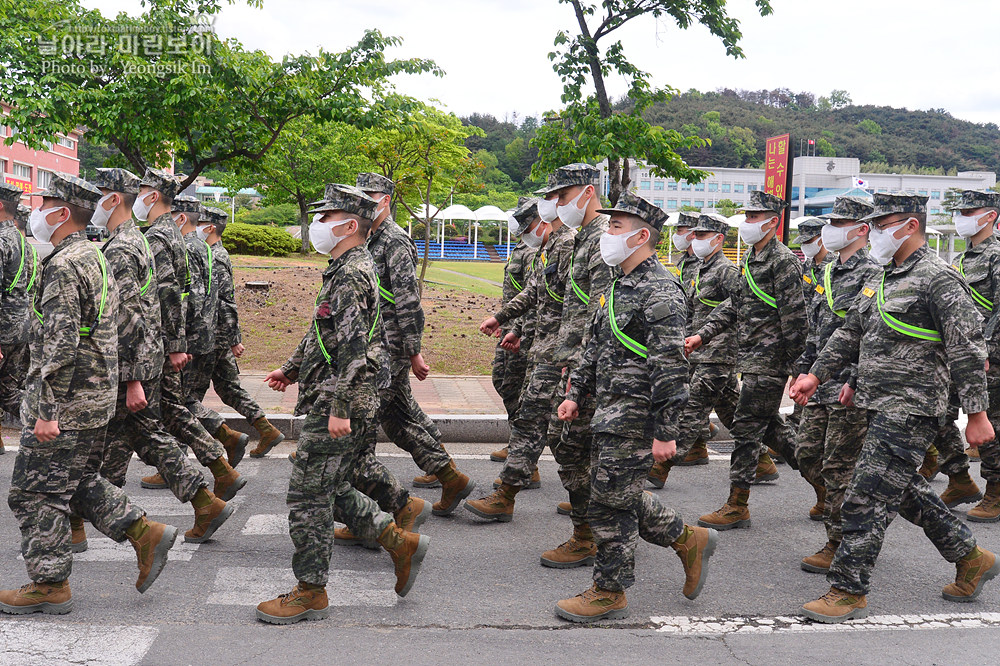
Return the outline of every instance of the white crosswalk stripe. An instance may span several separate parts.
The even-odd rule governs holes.
[[[217,573],[212,592],[208,597],[207,604],[224,605],[255,606],[261,602],[290,591],[297,582],[291,568],[243,567],[221,567]],[[393,589],[395,577],[392,573],[371,573],[346,570],[330,570],[327,588],[330,606],[373,606],[386,607],[396,605],[398,598]]]
[[[288,520],[288,514],[257,514],[251,515],[242,531],[243,535],[287,535],[289,531]]]
[[[107,626],[68,624],[21,619],[15,621],[0,621],[0,662],[6,666],[35,666],[42,663],[51,666],[82,664],[90,666],[129,666],[140,662],[159,634],[158,628],[144,626]]]
[[[81,553],[73,553],[73,562],[97,562],[136,561],[136,552],[129,542],[117,543],[106,537],[87,536],[88,549]],[[192,557],[201,544],[184,543],[182,534],[169,552],[168,558],[170,563],[190,561]],[[18,554],[18,559],[23,561],[23,556]]]
[[[781,633],[811,633],[877,631],[905,631],[956,628],[1000,628],[1000,613],[953,613],[948,614],[894,615],[875,615],[864,619],[850,620],[841,624],[825,624],[813,622],[802,617],[779,616],[771,617],[750,616],[725,618],[680,616],[674,617],[651,617],[651,623],[658,625],[657,632],[683,636],[754,635],[765,635]]]

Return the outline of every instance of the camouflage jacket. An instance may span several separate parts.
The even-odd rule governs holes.
[[[187,352],[194,355],[210,354],[215,348],[216,317],[218,309],[218,290],[214,285],[214,265],[213,250],[192,231],[183,237],[187,249],[188,265],[191,277],[189,291],[186,301],[186,312],[185,316]]]
[[[870,257],[866,249],[862,248],[842,263],[836,253],[830,253],[838,258],[831,262],[825,262],[822,271],[817,273],[818,282],[808,306],[809,316],[809,333],[804,351],[798,362],[799,374],[808,373],[824,344],[845,322],[846,312],[850,310],[862,289],[876,273],[881,274],[880,268]],[[845,383],[850,383],[853,388],[856,384],[856,364],[849,366],[821,385],[809,402],[826,405],[839,404],[839,393]],[[830,270],[828,291],[826,274]]]
[[[736,325],[737,344],[737,372],[774,376],[786,376],[795,371],[795,362],[803,351],[808,331],[808,324],[801,286],[800,262],[790,250],[773,237],[760,253],[751,248],[746,255],[739,290],[715,309],[706,322],[697,332],[705,343]],[[753,290],[747,274],[747,267],[756,286],[762,292],[759,297]]]
[[[114,277],[97,247],[88,241],[84,231],[79,231],[64,238],[41,263],[41,271],[32,295],[34,315],[30,320],[30,363],[22,406],[23,423],[30,426],[36,419],[56,421],[62,431],[99,428],[107,424],[115,412],[119,379],[118,366],[118,291]]]
[[[684,251],[681,257],[677,262],[675,267],[669,270],[679,279],[687,303],[691,303],[692,293],[692,281],[697,270],[697,264],[701,262],[691,251]],[[688,308],[685,329],[686,334],[691,335],[694,331],[692,319],[694,313],[692,309]]]
[[[295,351],[281,369],[288,378],[300,384],[295,414],[304,414],[315,408],[329,409],[331,415],[341,418],[373,419],[378,403],[376,381],[384,360],[381,347],[381,333],[378,318],[380,297],[376,286],[375,269],[371,256],[363,245],[351,249],[336,259],[331,259],[323,275],[323,282],[316,299],[312,324]]]
[[[389,347],[388,353],[396,362],[404,360],[408,366],[410,357],[420,353],[425,317],[422,309],[416,270],[418,258],[416,248],[412,240],[390,216],[381,223],[368,240],[368,249],[373,259],[380,283],[379,292],[382,296],[381,311]]]
[[[970,288],[976,308],[982,319],[984,328],[1000,309],[1000,242],[992,234],[987,239],[962,253],[954,262],[954,267],[962,274]],[[987,338],[987,346],[991,363],[991,376],[1000,372],[1000,336],[991,330]],[[986,308],[987,304],[992,307],[992,311]],[[997,366],[995,371],[993,365]]]
[[[804,299],[808,310],[812,302],[819,295],[816,290],[816,287],[822,284],[823,272],[828,264],[837,259],[838,253],[828,251],[822,262],[818,265],[812,260],[807,258],[802,263],[800,267],[802,278],[802,286]]]
[[[238,316],[238,310],[235,298],[235,286],[230,256],[220,240],[211,246],[213,254],[213,288],[218,294],[218,309],[216,314],[215,345],[216,349],[227,349],[241,343],[242,339]]]
[[[616,270],[617,278],[603,295],[595,295],[598,305],[589,340],[580,364],[572,373],[568,398],[579,404],[583,396],[592,393],[596,399],[596,410],[591,423],[591,431],[647,440],[656,439],[668,441],[677,439],[679,413],[688,396],[689,367],[684,355],[683,324],[686,318],[683,291],[676,276],[666,269],[654,254],[625,276]],[[613,330],[610,317],[612,313],[622,336],[629,338],[628,344],[637,346],[645,357],[628,348]]]
[[[158,296],[161,309],[161,325],[163,336],[165,353],[186,352],[184,294],[187,290],[187,285],[189,273],[185,243],[177,226],[169,213],[159,216],[149,227],[143,229],[154,255]]]
[[[539,253],[521,240],[511,251],[505,267],[502,300],[502,306],[506,305],[522,292],[528,283],[538,260]],[[511,331],[520,338],[520,354],[528,354],[534,337],[534,322],[533,312],[528,315],[520,317],[510,322],[504,332]]]
[[[612,270],[602,258],[599,239],[608,228],[610,219],[607,215],[599,215],[576,232],[570,263],[567,286],[561,316],[558,345],[556,349],[555,360],[557,364],[573,367],[579,364],[590,333],[590,325],[599,306],[599,295],[606,292],[611,280]]]
[[[927,416],[943,416],[948,410],[950,379],[954,381],[962,408],[968,413],[984,411],[988,404],[985,370],[986,349],[981,330],[981,318],[976,311],[967,285],[958,273],[951,269],[924,244],[898,267],[893,264],[872,276],[848,313],[845,322],[832,336],[820,352],[810,371],[824,383],[855,361],[858,365],[856,404],[866,409]],[[936,340],[916,338],[896,330],[903,327],[915,327],[928,330],[927,337],[940,337]],[[884,290],[884,304],[880,307],[879,288]]]
[[[731,260],[720,251],[702,261],[698,261],[687,284],[687,304],[691,326],[688,330],[696,331],[704,325],[714,310],[740,289],[740,273]],[[736,363],[736,336],[733,330],[727,329],[720,332],[708,343],[691,353],[688,359],[690,364],[701,363],[725,364],[731,366]]]
[[[569,289],[568,276],[575,232],[562,224],[558,229],[550,233],[548,240],[539,253],[535,269],[523,291],[510,302],[503,306],[495,316],[501,327],[513,320],[533,312],[535,335],[531,348],[531,361],[538,363],[555,363],[556,350],[559,343],[559,325],[564,301]]]
[[[22,344],[28,342],[29,314],[29,305],[28,300],[29,286],[36,282],[40,263],[33,245],[28,242],[16,227],[12,219],[0,223],[0,353],[5,345]]]
[[[114,229],[102,249],[118,288],[119,303],[118,316],[118,344],[119,378],[121,382],[154,379],[161,374],[164,362],[164,357],[159,304],[152,252],[133,219],[129,219]]]

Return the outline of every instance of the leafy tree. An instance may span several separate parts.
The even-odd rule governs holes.
[[[284,227],[296,224],[299,220],[298,207],[292,203],[282,203],[275,205],[265,206],[249,210],[238,216],[240,222],[245,224],[262,225],[271,225]]]
[[[867,118],[858,122],[857,126],[859,129],[867,134],[874,136],[880,136],[882,133],[882,127],[876,122]]]
[[[831,107],[834,109],[840,109],[848,106],[852,104],[852,100],[850,94],[844,90],[832,90],[829,99]]]
[[[727,217],[734,216],[739,208],[731,199],[726,198],[718,201],[715,205],[716,210],[721,214]]]
[[[836,157],[836,151],[831,142],[824,138],[817,139],[816,147],[816,151],[818,155],[826,157]]]

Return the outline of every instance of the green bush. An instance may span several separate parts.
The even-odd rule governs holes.
[[[281,204],[254,209],[245,209],[237,212],[238,222],[253,225],[264,225],[273,224],[281,226],[292,226],[299,223],[299,214],[298,207],[292,203]]]
[[[241,223],[228,224],[222,237],[223,245],[230,253],[263,256],[285,256],[300,249],[301,245],[300,241],[289,234],[285,229],[280,227],[253,225]]]

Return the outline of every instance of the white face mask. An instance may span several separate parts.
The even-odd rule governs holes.
[[[989,211],[978,216],[969,216],[958,214],[953,217],[953,221],[958,235],[964,238],[970,238],[982,230],[982,222],[989,213]]]
[[[516,218],[512,215],[508,215],[508,228],[511,235],[519,235],[522,231],[518,222]]]
[[[799,246],[805,257],[812,260],[819,252],[821,248],[821,237],[807,243],[803,243]]]
[[[682,234],[676,232],[672,234],[672,242],[675,248],[679,251],[684,252],[691,246],[692,242],[690,239],[691,232],[689,231]]]
[[[704,259],[711,255],[717,246],[713,244],[714,239],[698,239],[696,238],[690,242],[691,247],[695,255],[700,259]]]
[[[316,251],[322,254],[330,255],[339,242],[353,234],[341,236],[333,234],[333,227],[348,225],[353,221],[357,221],[352,218],[345,220],[334,222],[320,222],[324,214],[320,213],[315,215],[309,229],[309,238]]]
[[[580,228],[584,220],[585,214],[585,208],[578,207],[579,201],[587,191],[588,188],[584,188],[578,195],[567,204],[563,205],[557,206],[557,215],[562,222],[572,229],[576,229]]]
[[[754,223],[746,221],[741,222],[739,228],[739,235],[745,244],[752,245],[763,239],[768,234],[761,228],[766,224],[768,224],[776,218],[772,217],[760,222]]]
[[[533,230],[527,233],[523,234],[522,239],[524,243],[535,250],[543,246],[543,238],[546,227],[544,222],[539,221]]]
[[[828,224],[823,227],[821,235],[824,247],[833,252],[837,252],[854,242],[858,237],[848,239],[849,234],[856,229],[866,225],[859,223],[851,226],[839,227]]]
[[[102,197],[98,202],[94,213],[92,216],[90,223],[96,227],[106,229],[109,220],[111,216],[116,209],[117,205],[109,209],[104,209],[103,204],[111,199],[115,193],[111,193]]]
[[[627,233],[614,235],[607,232],[603,233],[600,239],[600,249],[603,261],[610,266],[618,266],[639,248],[641,244],[631,248],[627,244],[627,240],[641,232],[643,229],[637,229]]]
[[[196,227],[196,234],[199,239],[206,242],[209,235],[207,228],[213,225],[205,225]]]
[[[31,212],[29,219],[30,228],[34,237],[43,243],[49,243],[54,232],[62,224],[50,225],[47,221],[47,217],[52,213],[63,210],[69,210],[64,207],[55,207],[42,210],[37,208]]]
[[[138,220],[144,222],[148,220],[149,213],[155,202],[145,203],[146,198],[150,197],[156,192],[149,192],[143,197],[138,197],[132,207],[132,212]]]
[[[876,263],[884,265],[890,261],[901,246],[910,236],[906,235],[901,238],[897,238],[893,235],[910,220],[905,220],[902,225],[895,225],[885,230],[880,230],[873,227],[870,233],[870,241],[872,249],[871,257]]]
[[[539,216],[543,222],[550,223],[558,217],[557,209],[558,205],[557,199],[540,199],[537,205],[537,209]]]

